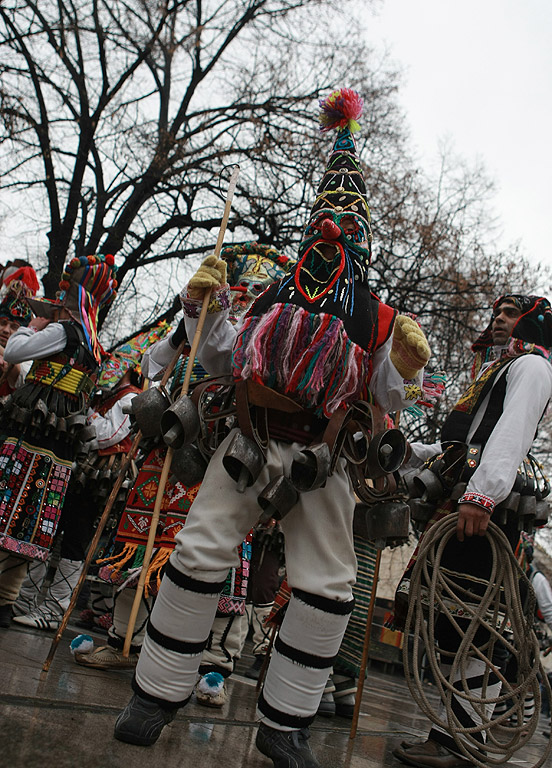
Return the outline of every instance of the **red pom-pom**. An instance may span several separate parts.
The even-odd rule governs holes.
[[[113,266],[115,261],[114,256],[111,254],[107,254],[105,257],[105,261],[108,265]]]
[[[70,267],[73,269],[80,267],[80,260],[77,258],[73,258],[69,263],[69,267]]]
[[[117,280],[113,280],[112,283],[113,289],[116,290],[118,286],[118,282]]]
[[[70,287],[70,282],[69,282],[66,280],[62,280],[59,284],[59,288],[63,291],[67,291]]]
[[[356,120],[362,115],[363,107],[363,100],[357,92],[351,89],[343,88],[333,92],[325,99],[319,102],[321,110],[319,117],[321,127],[321,131],[325,132],[334,129],[344,128],[348,126],[351,132],[358,130],[359,126]]]
[[[93,255],[89,255],[87,258],[88,263],[92,266],[96,264],[97,262],[96,257]]]

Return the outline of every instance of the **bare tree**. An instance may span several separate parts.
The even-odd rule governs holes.
[[[238,161],[242,167],[235,212],[228,229],[241,229],[245,236],[286,245],[296,234],[298,212],[310,193],[312,162],[309,129],[316,144],[314,104],[319,93],[339,84],[366,52],[335,43],[341,4],[325,0],[175,0],[169,2],[84,0],[49,1],[9,0],[0,4],[1,144],[4,189],[23,192],[39,201],[49,242],[44,284],[47,295],[54,293],[64,261],[75,253],[111,252],[118,255],[120,281],[138,269],[176,256],[182,258],[211,249],[220,217],[221,173],[224,167]]]
[[[0,5],[0,156],[3,190],[17,196],[20,209],[37,211],[36,229],[48,234],[43,280],[47,296],[55,292],[64,262],[76,253],[115,252],[122,289],[107,330],[108,344],[171,307],[181,281],[182,265],[213,248],[219,224],[228,166],[239,162],[241,170],[229,227],[230,239],[266,241],[293,254],[326,160],[330,141],[317,130],[316,99],[343,84],[361,91],[366,103],[359,143],[373,215],[374,245],[373,290],[402,311],[416,312],[434,349],[433,365],[448,371],[449,387],[443,409],[465,381],[469,344],[495,294],[529,286],[527,264],[516,250],[501,253],[492,241],[494,223],[487,210],[493,189],[481,168],[467,168],[445,149],[439,178],[429,180],[412,162],[396,96],[399,78],[352,34],[351,4],[334,0],[141,0],[5,0]],[[428,438],[437,432],[439,408],[417,425]]]

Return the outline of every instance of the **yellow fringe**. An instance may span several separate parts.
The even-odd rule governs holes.
[[[148,586],[153,579],[156,578],[157,592],[159,591],[161,584],[161,571],[168,561],[173,550],[169,548],[160,548],[150,562],[145,581],[144,592],[146,599],[150,593]]]
[[[127,543],[119,554],[106,558],[99,559],[95,562],[98,564],[107,563],[111,561],[116,561],[109,567],[112,575],[119,573],[124,565],[135,556],[138,548],[138,544]]]

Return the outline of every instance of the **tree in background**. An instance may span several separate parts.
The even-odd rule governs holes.
[[[493,246],[494,223],[488,212],[493,189],[481,167],[468,168],[444,149],[439,177],[431,181],[416,166],[409,153],[404,117],[397,105],[398,77],[361,42],[368,37],[352,14],[355,4],[346,0],[121,0],[116,3],[99,0],[6,0],[0,4],[0,160],[3,170],[3,188],[16,208],[32,218],[36,243],[45,243],[44,253],[23,253],[41,269],[46,295],[54,295],[64,262],[76,253],[116,253],[121,289],[102,334],[109,344],[162,313],[172,313],[186,266],[214,248],[231,164],[239,163],[241,169],[227,239],[263,241],[293,254],[328,154],[328,140],[318,133],[316,100],[342,84],[360,91],[365,101],[359,143],[373,216],[374,246],[373,291],[401,311],[416,313],[434,348],[433,367],[446,370],[449,384],[443,404],[408,425],[414,435],[427,440],[436,438],[441,418],[465,385],[471,340],[482,326],[491,301],[502,290],[533,290],[548,278],[534,271],[514,248],[505,253]]]

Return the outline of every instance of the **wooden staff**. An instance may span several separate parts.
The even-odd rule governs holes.
[[[123,650],[123,657],[129,657],[134,629],[149,567],[158,525],[163,497],[171,466],[173,453],[173,448],[168,446],[161,473],[148,536],[145,552],[135,596],[128,623]],[[201,310],[191,347],[180,397],[187,396],[193,367],[208,308],[212,289],[205,289]],[[240,166],[236,165],[229,184],[225,208],[219,231],[214,254],[219,259],[228,220]]]
[[[60,624],[52,641],[48,655],[42,667],[44,673],[48,672],[58,645],[78,598],[86,577],[92,559],[95,553],[102,533],[112,508],[122,485],[124,478],[139,445],[141,438],[141,431],[138,431],[121,467],[119,474],[110,494],[91,543],[89,547],[77,585],[73,591],[69,605],[63,616]]]
[[[96,551],[97,546],[106,524],[129,467],[141,442],[142,434],[140,430],[136,434],[132,445],[122,465],[118,476],[108,498],[83,564],[83,568],[76,586],[73,591],[69,605],[63,616],[59,627],[53,639],[49,652],[42,669],[44,673],[48,672],[63,633],[66,628],[83,586],[93,557]],[[176,351],[163,376],[161,387],[166,384],[186,344],[185,338]],[[144,390],[147,386],[147,382],[144,382]]]

